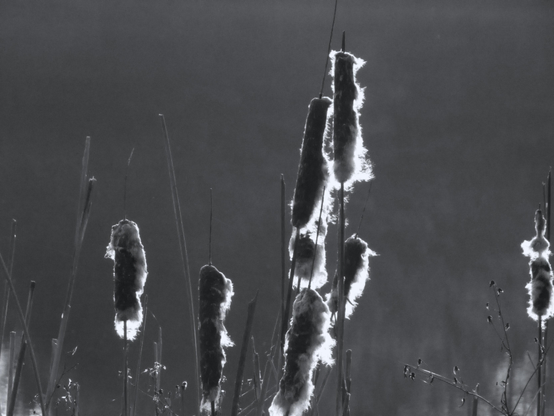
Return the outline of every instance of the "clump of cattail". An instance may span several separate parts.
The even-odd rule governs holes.
[[[349,53],[332,51],[330,55],[333,65],[332,72],[334,76],[333,88],[334,92],[333,107],[333,149],[334,157],[333,168],[336,181],[343,184],[350,184],[356,181],[369,181],[372,177],[371,166],[367,158],[367,151],[364,147],[361,134],[361,128],[359,124],[359,111],[364,101],[364,91],[356,81],[356,73],[366,62]]]
[[[113,226],[110,240],[105,257],[114,260],[114,304],[116,313],[115,318],[115,327],[118,334],[122,339],[124,335],[124,322],[126,322],[128,340],[133,340],[136,336],[142,321],[142,308],[140,299],[148,273],[144,249],[140,238],[139,229],[136,223],[125,218]]]
[[[300,287],[307,287],[311,277],[311,283],[310,287],[317,289],[324,285],[327,281],[327,272],[325,266],[326,260],[326,256],[324,244],[326,235],[327,228],[326,224],[321,224],[318,231],[317,222],[313,226],[300,233],[297,242],[295,234],[292,235],[289,245],[289,252],[292,259],[296,246],[296,263],[294,272],[295,276],[293,284],[296,288],[298,279],[300,277]]]
[[[529,292],[530,300],[528,310],[528,314],[533,320],[538,321],[540,317],[544,326],[545,321],[554,315],[554,305],[552,305],[552,292],[553,278],[552,269],[548,259],[551,253],[549,247],[549,243],[544,236],[546,221],[540,209],[535,212],[535,223],[536,235],[531,241],[524,241],[521,245],[524,255],[530,257],[530,270],[531,280],[526,286]]]
[[[327,113],[331,103],[331,99],[327,97],[314,98],[310,103],[301,149],[301,155],[292,205],[292,225],[297,228],[302,228],[315,216],[323,195],[323,190],[329,178],[328,163],[323,151],[323,140],[327,122]]]
[[[349,318],[357,304],[356,300],[362,295],[367,280],[369,280],[369,258],[377,254],[369,248],[366,242],[354,235],[347,239],[344,246],[344,296],[346,301],[345,310],[345,318]],[[338,285],[337,275],[335,275],[331,292],[327,296],[327,303],[331,312],[334,314],[338,311],[338,293],[337,283]]]
[[[279,385],[279,391],[275,397],[269,410],[270,416],[300,416],[309,406],[310,398],[313,392],[312,374],[316,365],[319,360],[328,365],[332,364],[332,349],[334,342],[328,333],[330,322],[330,313],[328,307],[318,293],[311,289],[303,289],[296,298],[293,307],[292,324],[286,335],[284,373]]]
[[[202,410],[209,412],[218,407],[221,388],[220,384],[223,367],[226,361],[226,357],[223,347],[234,345],[228,335],[224,325],[225,316],[230,307],[233,290],[233,284],[218,269],[211,265],[205,265],[200,269],[199,288],[199,309],[200,369],[202,385]]]

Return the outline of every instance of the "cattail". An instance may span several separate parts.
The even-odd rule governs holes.
[[[531,241],[524,241],[521,245],[524,255],[530,257],[530,270],[531,280],[526,286],[530,296],[530,300],[528,310],[528,314],[533,320],[538,321],[541,317],[543,325],[545,321],[554,315],[554,305],[552,305],[552,290],[553,278],[552,269],[548,259],[551,253],[549,249],[549,243],[544,236],[546,223],[541,210],[537,210],[535,216],[535,223],[536,235]]]
[[[359,124],[359,111],[364,101],[364,90],[356,83],[356,73],[366,62],[346,52],[338,52],[332,51],[330,55],[333,62],[332,72],[334,76],[333,88],[334,92],[333,123],[333,145],[334,159],[333,166],[335,178],[338,182],[350,184],[355,181],[367,181],[372,178],[371,167],[366,155],[368,151],[364,148],[361,133],[361,128]]]
[[[326,256],[324,244],[327,230],[326,224],[322,224],[319,228],[319,236],[317,239],[317,248],[316,246],[317,224],[313,224],[313,226],[299,234],[298,244],[295,241],[295,232],[292,236],[289,245],[289,253],[292,259],[295,245],[296,243],[296,255],[295,276],[293,284],[296,288],[298,279],[300,277],[300,287],[307,287],[311,277],[311,287],[317,289],[324,285],[327,281],[327,272],[325,267],[326,261]]]
[[[199,321],[200,355],[200,369],[202,385],[202,410],[210,413],[212,405],[217,409],[221,389],[220,385],[223,367],[226,361],[226,357],[223,348],[233,345],[224,326],[224,321],[226,314],[230,307],[234,284],[212,265],[205,265],[200,269],[199,288]]]
[[[300,416],[309,406],[310,399],[314,388],[312,381],[312,375],[318,360],[328,365],[332,364],[332,348],[334,343],[329,334],[330,316],[329,309],[317,292],[311,289],[303,289],[296,298],[293,307],[293,313],[291,326],[286,336],[284,373],[279,385],[279,391],[275,397],[269,410],[270,416]]]
[[[140,297],[143,291],[147,275],[147,267],[144,248],[141,242],[138,226],[135,222],[124,219],[112,227],[111,237],[105,257],[114,260],[114,301],[116,314],[115,319],[115,327],[119,337],[124,338],[124,321],[127,321],[127,338],[132,341],[136,336],[143,318]]]
[[[349,318],[357,304],[357,300],[362,294],[367,280],[369,280],[369,257],[376,256],[376,253],[369,248],[366,242],[354,235],[345,241],[344,281],[344,295],[346,300],[345,311],[345,318]],[[335,276],[331,293],[327,295],[327,303],[331,312],[336,313],[338,309],[337,280],[337,274]]]
[[[328,163],[323,152],[323,140],[327,122],[327,113],[331,103],[330,97],[312,99],[306,121],[303,140],[301,150],[301,155],[292,205],[292,225],[297,228],[302,228],[312,219],[323,196],[323,189],[327,182],[329,176],[328,167]]]

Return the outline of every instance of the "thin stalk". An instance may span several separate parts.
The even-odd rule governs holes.
[[[322,217],[322,212],[324,203],[325,193],[326,189],[324,185],[322,193],[322,198],[318,220],[318,225],[317,227],[315,243],[314,256],[312,260],[312,264],[309,282],[308,283],[308,291],[311,287],[311,283],[313,276],[317,252],[317,248],[319,236]],[[300,290],[300,281],[299,279],[298,290]]]
[[[320,91],[319,98],[323,97],[322,96],[326,78],[329,58],[329,53],[330,55],[332,41],[335,22],[336,18],[336,14],[337,10],[338,0],[335,0],[333,16],[328,45],[328,49],[327,51],[325,65],[323,78]]]
[[[7,400],[7,405],[9,408],[12,394],[13,385],[15,368],[15,362],[16,356],[15,358],[16,338],[16,332],[11,330],[9,340],[9,349],[8,372],[8,377]]]
[[[147,304],[148,300],[147,295],[145,295],[144,316],[140,338],[140,342],[139,355],[136,369],[135,378],[135,394],[132,415],[136,416],[136,410],[138,401],[139,391],[139,384],[141,371],[141,365],[143,350],[144,340],[145,336],[146,322],[148,314],[148,309]]]
[[[249,302],[247,312],[247,319],[244,332],[243,337],[239,361],[235,383],[235,387],[231,412],[231,416],[235,416],[238,414],[239,402],[242,385],[242,381],[250,337],[252,329],[254,315],[257,301],[258,291],[254,298]]]
[[[160,325],[159,327],[159,332],[157,348],[157,353],[156,360],[159,366],[159,370],[158,375],[156,382],[157,382],[156,387],[159,392],[161,389],[161,381],[162,359],[162,352],[163,348],[162,335],[162,329]]]
[[[81,179],[80,184],[77,214],[77,219],[71,273],[59,330],[57,339],[58,343],[58,347],[55,354],[47,388],[47,398],[46,407],[50,406],[51,401],[56,383],[57,375],[59,369],[65,336],[67,328],[76,278],[79,259],[92,203],[91,197],[95,181],[94,177],[87,180],[88,163],[90,152],[90,137],[86,137],[85,149],[82,161]],[[87,196],[83,200],[83,195]]]
[[[286,267],[286,247],[285,216],[286,206],[285,193],[286,185],[284,180],[284,176],[285,175],[281,174],[281,317],[286,316],[285,312],[286,306],[286,282],[287,278]],[[280,349],[279,354],[281,357],[282,349]]]
[[[125,173],[124,183],[123,204],[124,218],[126,221],[126,208],[127,194],[127,190],[128,172],[132,157],[134,152],[134,148],[132,148],[132,150],[128,159],[128,160]]]
[[[77,382],[75,389],[76,387],[76,395],[74,405],[74,416],[79,416],[79,411],[80,393],[80,386]]]
[[[538,323],[538,370],[537,375],[538,385],[537,408],[537,416],[542,416],[541,410],[542,402],[542,376],[543,358],[542,353],[543,355],[543,343],[542,320],[542,316],[539,316]]]
[[[351,374],[352,354],[352,350],[346,350],[346,364],[345,379],[346,399],[344,402],[343,411],[346,416],[350,416],[349,400],[351,396]]]
[[[17,395],[20,380],[26,349],[26,341],[24,336],[22,336],[18,357],[16,370],[11,395],[8,402],[8,407],[7,416],[13,416]],[[35,285],[35,281],[31,281],[30,285],[25,314],[25,318],[28,326],[29,324],[33,301]]]
[[[38,364],[29,331],[26,323],[25,316],[15,290],[11,275],[1,254],[0,255],[0,261],[6,278],[8,282],[14,298],[17,307],[17,311],[19,315],[23,328],[24,334],[29,346],[34,373],[36,383],[39,396],[39,400],[41,409],[42,416],[46,416],[43,393],[38,370]]]
[[[154,369],[155,367],[154,376],[154,397],[159,397],[158,377],[161,370],[157,362],[158,352],[158,343],[154,341],[153,343],[154,351]],[[158,402],[159,401],[154,400],[155,412],[156,415],[159,415]]]
[[[183,222],[180,203],[177,189],[175,171],[168,132],[164,116],[161,113],[160,116],[164,137],[164,141],[170,180],[170,184],[172,196],[174,212],[179,243],[180,253],[184,276],[187,282],[185,286],[189,300],[189,318],[195,354],[195,378],[196,402],[196,408],[200,413],[200,386],[198,341],[197,339],[196,320],[194,310],[194,302],[192,284]]]
[[[127,324],[127,320],[124,320],[124,347],[123,354],[124,366],[123,379],[124,377],[123,384],[123,397],[124,413],[123,411],[124,416],[128,416],[128,347]]]
[[[478,414],[478,399],[475,395],[473,398],[472,409],[472,416],[477,416]],[[475,390],[474,390],[477,394],[479,391],[479,384],[477,384]]]
[[[288,328],[288,318],[290,313],[291,305],[291,301],[293,289],[292,284],[293,286],[294,275],[296,263],[296,254],[298,246],[299,234],[299,228],[297,228],[296,233],[291,264],[290,274],[289,279],[285,310],[282,316],[282,320],[281,337],[280,342],[281,346],[282,354],[284,354],[285,335]]]
[[[253,384],[254,392],[256,400],[261,400],[261,390],[262,382],[260,374],[260,364],[259,355],[256,350],[254,338],[252,336],[253,356]]]
[[[2,314],[0,318],[0,354],[2,349],[1,347],[4,343],[4,335],[7,319],[7,314],[9,307],[10,288],[9,287],[8,282],[5,282],[4,287],[4,296],[2,306]],[[13,270],[13,266],[15,250],[16,235],[17,223],[15,219],[12,219],[12,223],[10,239],[10,254],[8,267],[12,276]]]
[[[340,208],[339,219],[340,223],[339,256],[338,261],[339,265],[338,288],[338,311],[336,323],[337,329],[337,356],[336,360],[337,364],[338,381],[337,386],[336,413],[337,416],[341,416],[342,412],[344,382],[343,371],[343,344],[344,324],[345,310],[344,287],[344,245],[345,223],[344,200],[344,183],[341,183],[340,194]]]
[[[209,251],[208,249],[209,255],[209,261],[208,263],[211,267],[212,263],[212,234],[213,214],[213,191],[211,187],[210,189],[210,208],[209,229]]]

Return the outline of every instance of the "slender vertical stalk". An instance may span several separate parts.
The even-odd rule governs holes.
[[[187,296],[189,299],[189,320],[191,328],[193,344],[195,353],[195,378],[196,408],[200,413],[200,384],[199,357],[196,324],[196,319],[194,311],[194,302],[192,284],[189,265],[184,228],[176,181],[175,172],[169,137],[164,116],[161,113],[160,116],[164,137],[164,142],[166,154],[169,173],[175,219],[178,236],[183,272],[187,282],[186,286]]]
[[[3,258],[0,253],[0,262],[6,278],[13,294],[17,309],[23,328],[25,336],[29,346],[35,379],[37,387],[42,416],[46,416],[42,386],[40,380],[38,369],[38,364],[30,335],[23,311],[15,290],[10,271],[9,271]]]
[[[209,255],[209,259],[208,263],[211,267],[212,263],[212,234],[213,214],[213,191],[211,187],[210,189],[210,208],[209,229],[209,251],[208,249]]]
[[[139,391],[139,384],[141,371],[141,365],[143,350],[144,341],[145,335],[146,323],[148,312],[147,300],[148,301],[147,295],[145,295],[144,310],[144,317],[142,325],[142,330],[140,336],[140,342],[139,355],[135,375],[135,390],[134,403],[132,409],[132,416],[136,416],[136,410],[138,401]]]
[[[340,194],[340,208],[339,219],[340,223],[339,230],[340,234],[339,253],[338,261],[339,265],[338,270],[339,270],[337,290],[338,296],[338,311],[336,323],[337,331],[337,360],[336,358],[338,377],[337,390],[336,411],[336,415],[341,416],[342,412],[344,383],[343,366],[343,345],[344,323],[345,310],[344,287],[344,246],[345,222],[344,199],[344,183],[341,183]]]
[[[537,365],[538,365],[537,377],[538,383],[537,406],[537,416],[542,416],[541,410],[542,404],[542,383],[543,351],[543,344],[542,321],[542,316],[538,316],[538,361]]]
[[[8,402],[8,407],[7,416],[13,416],[17,395],[24,360],[26,349],[27,344],[24,336],[22,336],[15,374],[12,391],[11,395]],[[25,314],[25,318],[28,326],[29,324],[33,301],[35,285],[35,281],[31,281],[29,291],[26,310]]]
[[[471,416],[477,416],[478,414],[478,398],[477,396],[473,396],[472,411]],[[477,384],[474,392],[478,394],[479,390],[479,384]]]
[[[242,381],[248,348],[249,341],[251,333],[258,294],[258,291],[255,297],[250,301],[248,305],[247,320],[244,332],[243,337],[239,361],[235,384],[234,394],[233,399],[231,412],[231,416],[235,416],[238,414],[239,402],[242,385]]]
[[[2,313],[0,319],[0,354],[4,341],[4,336],[5,328],[7,320],[7,313],[9,308],[9,304],[10,290],[8,282],[5,282],[4,287],[4,296],[2,306]],[[10,255],[8,265],[9,270],[11,275],[13,274],[13,266],[15,250],[16,235],[17,223],[15,219],[12,219],[12,223],[10,239]]]
[[[77,217],[71,273],[70,277],[63,311],[57,339],[58,345],[49,379],[47,390],[46,406],[49,407],[53,394],[61,358],[61,353],[63,349],[64,341],[71,309],[71,304],[77,272],[78,264],[85,232],[90,214],[90,210],[92,203],[91,197],[95,182],[94,178],[87,179],[88,164],[90,152],[90,137],[86,137],[85,149],[82,161],[82,166],[79,195],[77,213]]]
[[[163,347],[162,338],[162,329],[160,325],[159,330],[158,336],[157,353],[156,360],[159,366],[159,370],[157,379],[157,383],[156,387],[159,392],[161,389],[161,381],[162,359],[162,351]]]
[[[123,411],[124,416],[128,416],[128,348],[127,325],[127,321],[126,319],[123,321],[124,325],[124,348],[123,352],[124,366],[123,379],[124,377],[123,384],[123,395],[124,413]]]
[[[16,357],[15,353],[16,343],[16,332],[11,330],[9,340],[9,349],[8,372],[8,377],[7,400],[7,406],[9,409],[13,386],[15,367],[15,361]]]

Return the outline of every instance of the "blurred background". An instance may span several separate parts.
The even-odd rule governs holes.
[[[12,217],[18,221],[14,274],[19,298],[25,300],[30,279],[38,282],[30,328],[45,386],[50,356],[50,339],[56,337],[70,273],[81,160],[86,136],[92,137],[89,173],[97,179],[91,216],[81,256],[64,355],[67,370],[62,385],[70,379],[81,384],[81,415],[118,415],[121,409],[122,342],[113,329],[113,262],[104,258],[111,227],[123,217],[123,192],[127,158],[134,147],[127,183],[127,216],[139,224],[150,271],[146,288],[150,312],[145,337],[143,368],[152,367],[159,324],[163,330],[162,388],[168,392],[187,379],[187,403],[192,404],[193,356],[185,284],[181,269],[159,114],[165,114],[172,143],[193,280],[208,259],[210,187],[214,194],[213,264],[235,283],[235,296],[225,325],[237,346],[228,350],[223,411],[229,413],[248,301],[260,290],[253,331],[259,354],[267,352],[279,303],[280,273],[279,177],[284,173],[289,201],[292,196],[308,103],[320,92],[334,4],[332,0],[145,1],[61,0],[42,2],[19,0],[0,4],[0,253],[7,258]],[[357,75],[366,97],[360,120],[375,175],[360,235],[379,256],[371,259],[371,280],[345,330],[345,347],[353,350],[351,414],[379,416],[467,415],[470,405],[460,406],[464,394],[437,382],[431,385],[403,378],[404,365],[422,359],[424,367],[450,377],[454,366],[460,367],[459,378],[498,404],[502,390],[498,385],[508,362],[493,328],[487,322],[486,302],[495,302],[488,282],[493,279],[504,291],[502,302],[515,361],[511,390],[517,398],[536,361],[536,324],[527,317],[528,260],[521,255],[520,243],[534,236],[534,211],[543,200],[542,185],[554,160],[554,6],[551,1],[339,0],[332,49],[340,49],[340,32],[347,31],[346,49],[367,62]],[[348,236],[355,232],[370,185],[356,185],[347,208]],[[24,370],[19,414],[31,408],[35,387],[29,362]],[[327,239],[329,271],[334,270],[336,229],[331,227]],[[138,415],[154,415],[154,402],[142,394]],[[7,331],[20,330],[17,315],[10,309]],[[335,400],[331,388],[320,408],[322,416]],[[131,368],[135,368],[139,345],[130,346]],[[250,355],[244,377],[253,377]],[[547,396],[554,388],[554,380],[548,377]],[[331,95],[328,77],[323,94]],[[483,403],[479,414],[490,414]]]

